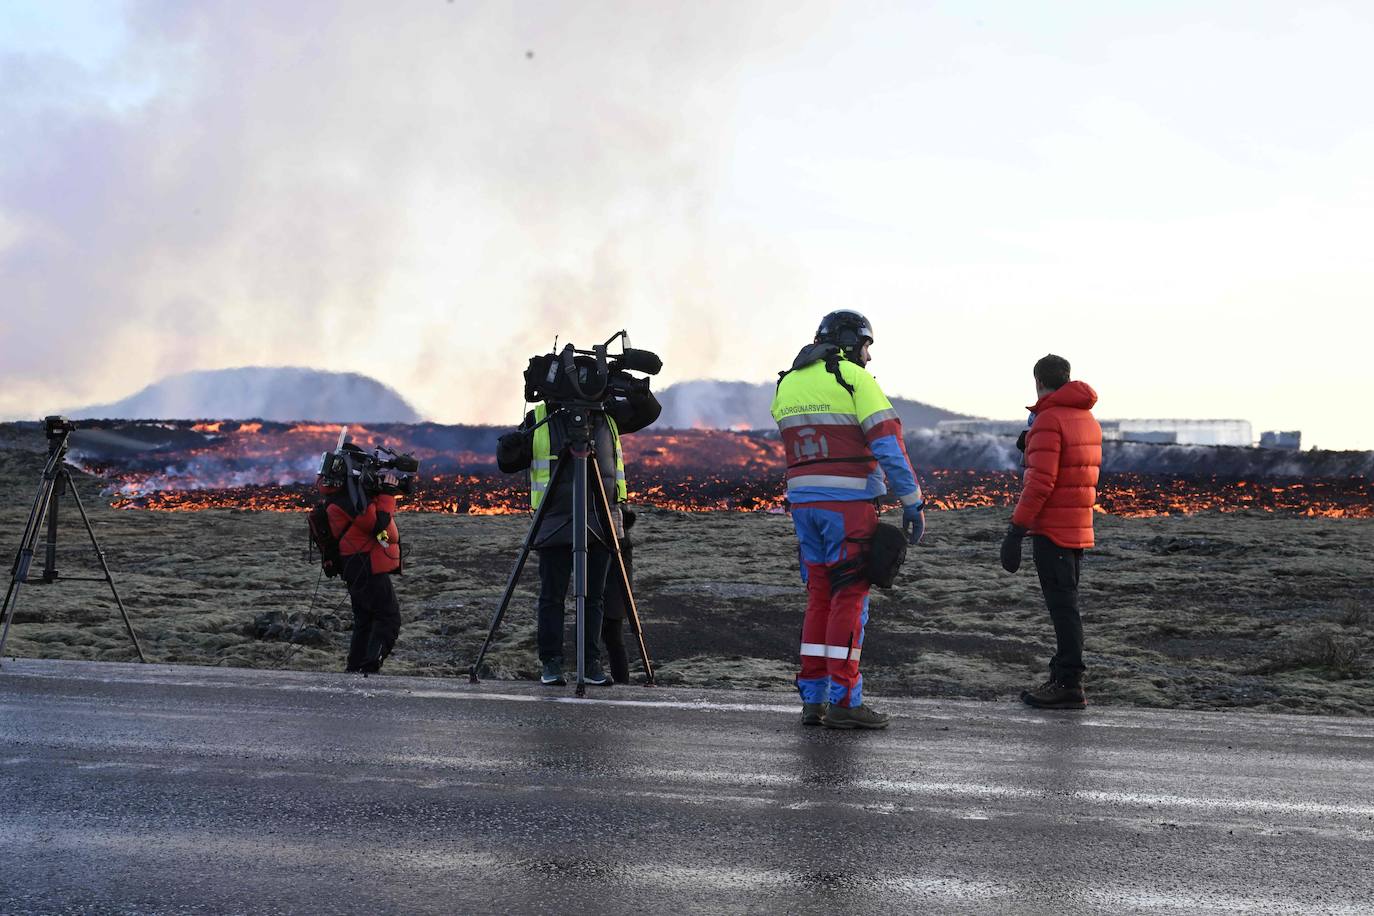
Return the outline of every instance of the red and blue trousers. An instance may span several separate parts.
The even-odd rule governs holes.
[[[867,500],[813,502],[792,506],[792,516],[799,543],[800,569],[809,595],[802,628],[801,669],[796,681],[803,702],[855,707],[862,705],[862,681],[859,664],[868,614],[869,584],[866,573],[837,575],[836,566],[859,556],[866,542],[873,537],[878,520],[874,502]]]

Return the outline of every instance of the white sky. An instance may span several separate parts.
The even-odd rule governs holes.
[[[251,364],[298,364],[365,372],[399,388],[426,416],[446,422],[515,422],[523,362],[558,335],[588,344],[622,328],[668,361],[659,385],[699,376],[763,381],[787,365],[828,309],[863,310],[878,331],[872,368],[888,391],[965,413],[1012,418],[1030,398],[1030,365],[1047,351],[1061,353],[1100,394],[1099,416],[1240,417],[1261,429],[1302,428],[1308,446],[1374,449],[1374,370],[1366,350],[1374,327],[1374,3],[446,3],[8,3],[0,7],[0,414],[29,417],[78,403],[113,400],[174,371]]]

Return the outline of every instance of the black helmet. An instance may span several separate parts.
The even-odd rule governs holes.
[[[865,340],[871,344],[874,340],[873,331],[870,323],[862,314],[849,310],[839,310],[827,314],[821,321],[816,334],[816,341],[822,343],[831,343],[837,345],[847,353],[862,347]]]

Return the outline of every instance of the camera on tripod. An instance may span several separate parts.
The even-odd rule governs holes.
[[[372,451],[365,450],[347,440],[347,426],[341,430],[336,450],[323,453],[319,476],[323,485],[342,488],[354,481],[369,497],[381,493],[393,495],[410,495],[419,470],[419,462],[413,455],[402,453],[381,445],[375,445]]]
[[[75,422],[63,416],[57,415],[50,415],[44,418],[44,428],[47,439],[52,440],[57,440],[78,429],[79,425]]]
[[[629,372],[639,372],[649,376],[656,375],[662,368],[662,359],[652,351],[630,348],[627,331],[622,330],[606,341],[587,350],[577,348],[571,343],[565,345],[562,350],[532,357],[524,373],[526,402],[542,401],[552,404],[575,404],[603,409],[607,401],[649,390],[649,379],[633,376]],[[621,353],[612,355],[607,352],[618,339],[621,343]]]

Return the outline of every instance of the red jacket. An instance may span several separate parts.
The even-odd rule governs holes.
[[[332,531],[339,540],[340,553],[345,559],[345,570],[348,565],[348,558],[360,554],[367,554],[370,561],[370,571],[374,574],[392,573],[400,567],[399,535],[394,519],[396,508],[396,496],[388,494],[379,494],[370,500],[362,513],[354,517],[336,500],[329,501],[327,510]],[[376,538],[379,532],[386,532],[387,541],[385,545]],[[326,493],[330,488],[321,487]]]
[[[1083,381],[1072,381],[1045,396],[1031,409],[1036,417],[1027,434],[1023,490],[1012,516],[1012,523],[1049,538],[1057,545],[1068,548],[1091,548],[1094,544],[1093,513],[1102,457],[1102,429],[1090,411],[1097,401],[1097,393]]]

